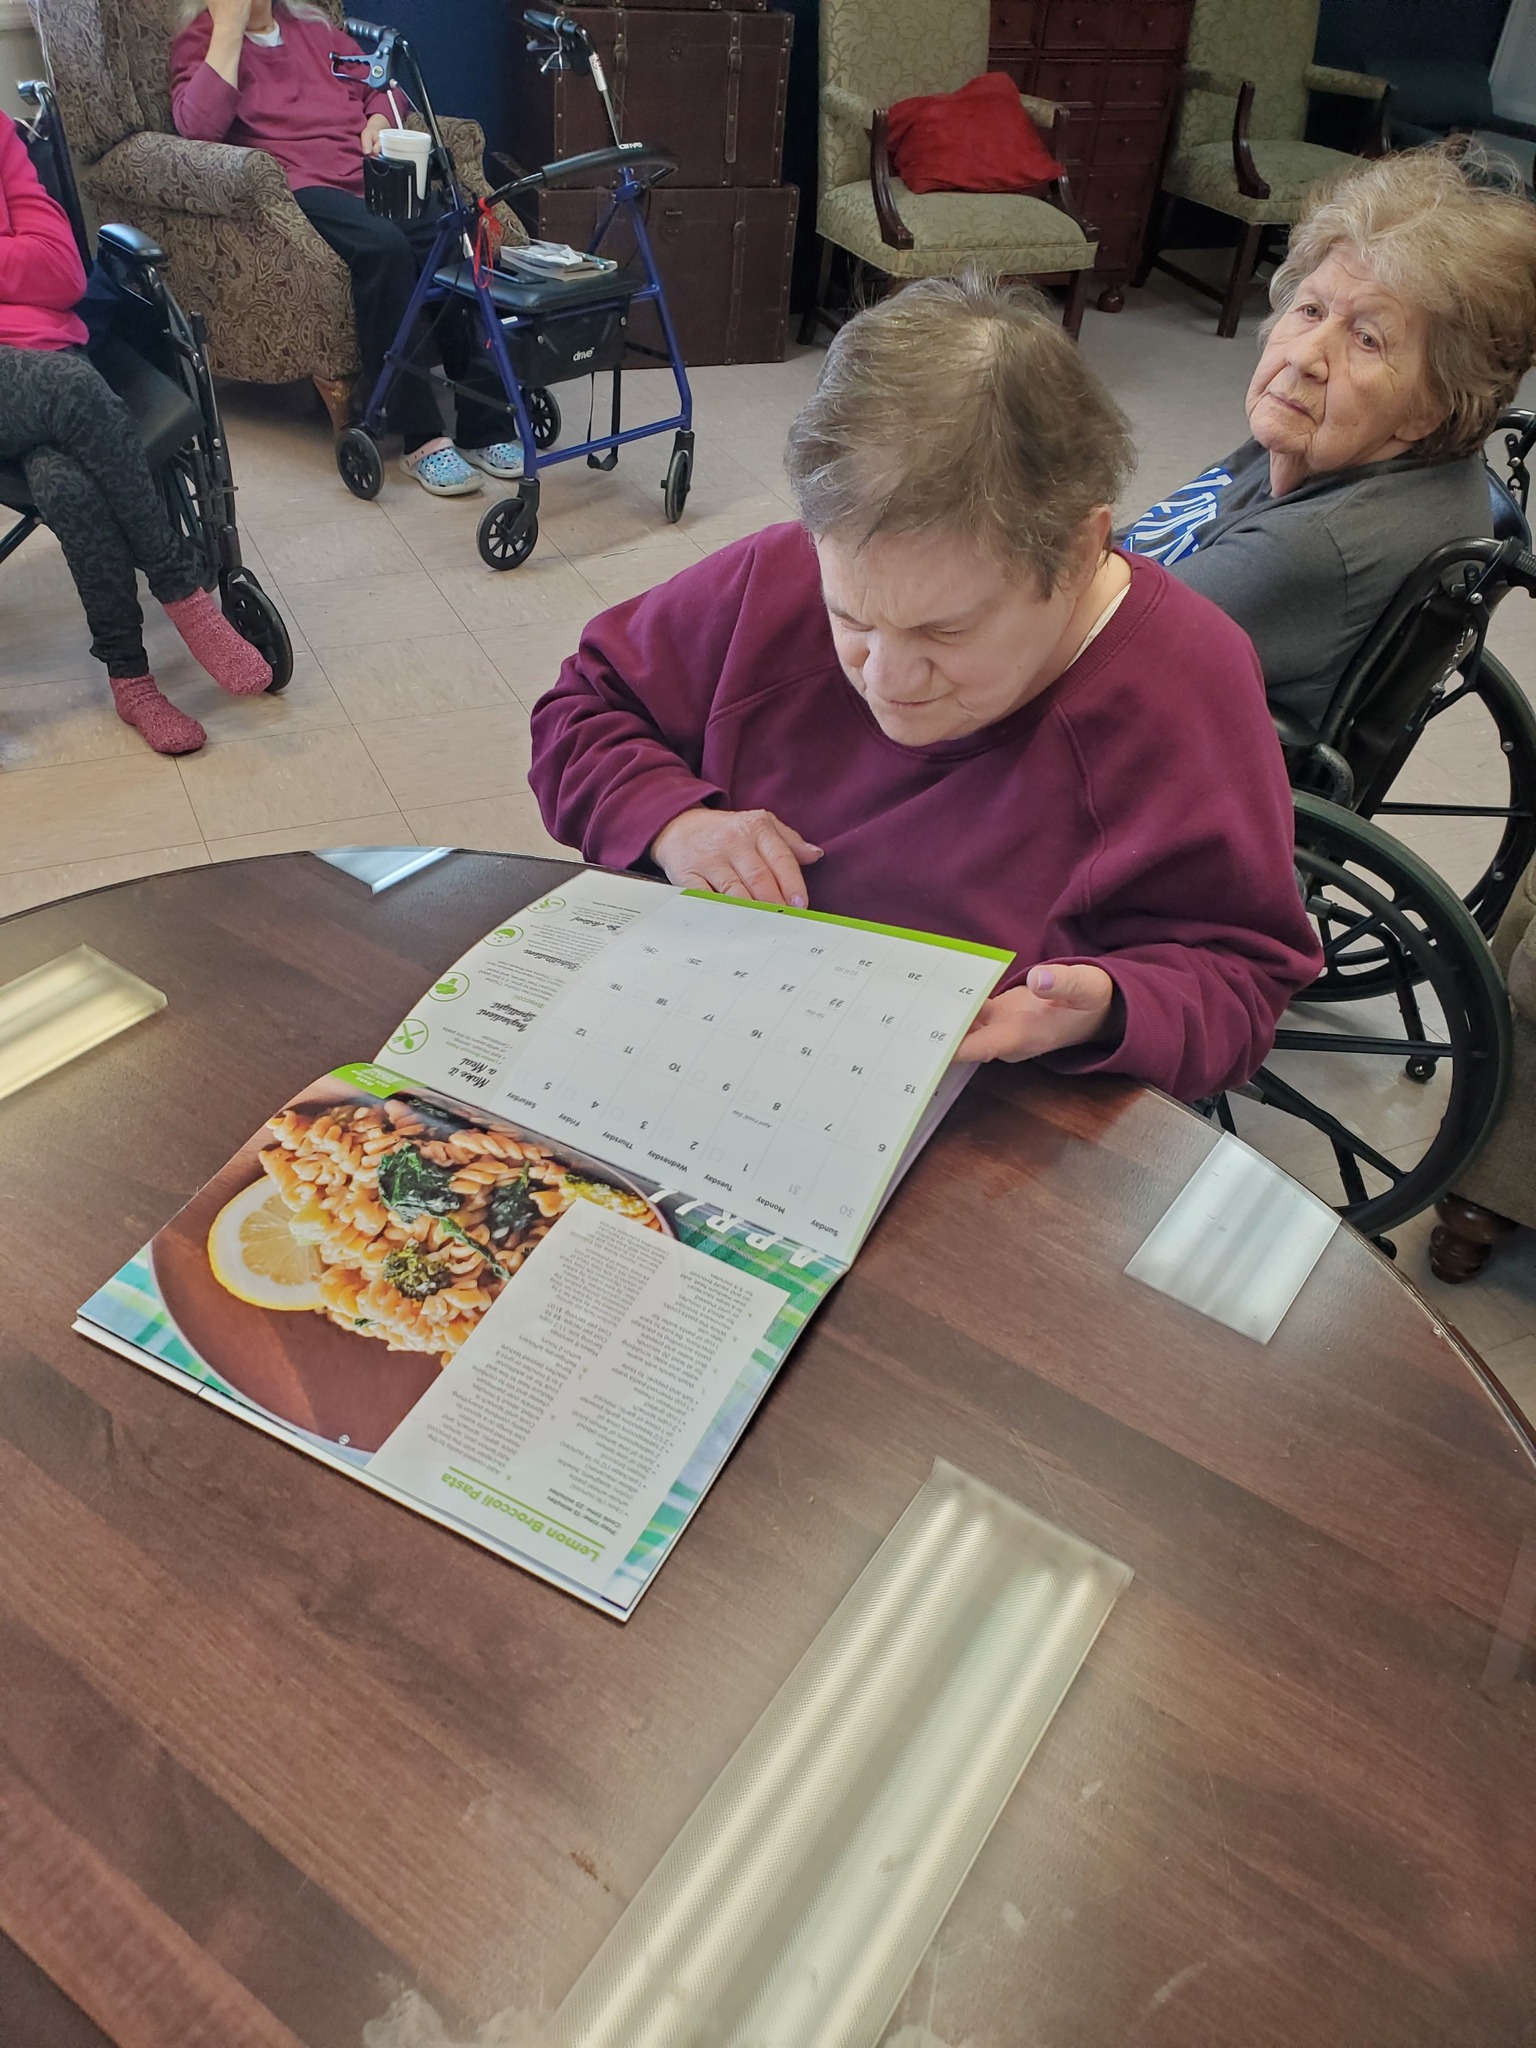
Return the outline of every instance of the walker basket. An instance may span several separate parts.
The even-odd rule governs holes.
[[[620,368],[625,356],[631,298],[646,284],[643,276],[616,271],[574,280],[527,280],[497,270],[489,280],[514,374],[522,386],[546,386]],[[474,291],[468,263],[439,270],[436,281],[463,293]]]

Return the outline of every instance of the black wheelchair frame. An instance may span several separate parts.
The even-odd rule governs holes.
[[[242,561],[231,464],[206,351],[206,331],[201,316],[184,312],[164,281],[165,252],[148,236],[125,224],[104,224],[98,233],[97,268],[131,316],[132,341],[115,334],[90,349],[91,359],[132,412],[173,524],[197,553],[204,588],[218,588],[223,613],[271,664],[273,693],[284,689],[293,675],[293,651],[288,631],[274,602]],[[44,187],[64,208],[88,272],[92,255],[63,127],[51,88],[43,81],[24,81],[17,90],[38,113],[21,130]],[[24,476],[17,465],[0,463],[0,503],[20,515],[0,539],[1,564],[44,522],[27,496]]]
[[[1332,1157],[1346,1218],[1373,1235],[1431,1205],[1475,1154],[1501,1105],[1511,1056],[1508,1000],[1486,944],[1536,846],[1536,710],[1484,643],[1494,607],[1513,588],[1536,597],[1536,560],[1524,516],[1536,414],[1511,412],[1501,418],[1509,476],[1504,537],[1461,540],[1436,550],[1410,575],[1351,663],[1316,731],[1283,712],[1274,715],[1295,789],[1297,874],[1324,951],[1324,972],[1296,1000],[1276,1036],[1274,1056],[1237,1096],[1310,1126]],[[1435,720],[1471,696],[1480,702],[1492,724],[1510,794],[1502,804],[1417,802],[1392,797],[1407,762]],[[1498,847],[1464,897],[1380,822],[1415,817],[1502,820]],[[1383,1104],[1403,1081],[1418,1088],[1443,1083],[1439,1110],[1427,1095],[1413,1118],[1421,1127],[1413,1160],[1394,1157],[1362,1127],[1371,1117],[1329,1098],[1342,1052],[1370,1063],[1355,1072],[1354,1096]],[[1239,1121],[1228,1099],[1217,1110],[1229,1130]]]

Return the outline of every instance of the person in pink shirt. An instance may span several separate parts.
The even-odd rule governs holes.
[[[0,112],[0,460],[20,463],[35,507],[58,538],[92,631],[92,653],[105,664],[117,712],[160,753],[192,752],[206,740],[203,727],[164,698],[149,670],[136,582],[139,569],[184,641],[221,686],[235,694],[255,694],[271,685],[271,667],[224,618],[212,594],[200,586],[201,569],[187,540],[173,526],[150,472],[132,415],[91,363],[84,349],[88,331],[74,310],[86,290],[85,273],[67,215],[42,187],[16,124]]]
[[[1132,465],[1127,425],[1037,295],[972,279],[917,282],[849,322],[831,344],[817,391],[790,431],[787,465],[801,519],[732,544],[667,583],[596,618],[533,715],[531,782],[550,833],[596,863],[656,868],[676,884],[979,940],[1012,950],[1017,959],[960,1050],[961,1059],[1042,1059],[1066,1071],[1127,1074],[1190,1101],[1246,1081],[1263,1061],[1288,1000],[1319,973],[1322,953],[1294,879],[1292,801],[1254,650],[1240,628],[1156,564],[1109,548],[1110,509]]]
[[[371,213],[363,197],[363,156],[377,153],[379,132],[397,123],[388,95],[332,72],[330,56],[360,48],[317,6],[284,0],[189,0],[170,57],[173,118],[180,133],[192,139],[262,150],[276,158],[306,219],[349,267],[365,385],[372,389],[403,318],[437,225],[430,213],[403,225]],[[391,425],[402,434],[404,472],[436,496],[461,496],[482,490],[482,474],[503,480],[521,475],[521,445],[507,440],[500,382],[474,349],[471,324],[457,308],[438,325],[437,339],[452,375],[473,387],[459,398],[454,439],[445,436],[431,387],[409,374],[398,381],[390,400]]]

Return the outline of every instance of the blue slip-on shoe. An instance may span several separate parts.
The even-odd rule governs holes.
[[[401,458],[402,471],[434,496],[453,497],[477,493],[483,488],[480,477],[470,468],[457,450],[451,446],[444,446],[427,453],[419,451]]]
[[[523,475],[523,455],[520,443],[513,441],[502,441],[480,449],[462,448],[457,450],[464,461],[494,478],[502,480],[515,480]]]

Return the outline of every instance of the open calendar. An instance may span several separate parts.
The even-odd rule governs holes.
[[[461,958],[381,1051],[380,1062],[451,1095],[463,1095],[650,1178],[729,1207],[759,1226],[848,1258],[855,1252],[960,1041],[1010,955],[991,949],[591,872],[528,909]]]
[[[83,1306],[76,1328],[146,1367],[620,1618],[626,1618],[709,1487],[803,1327],[852,1260],[892,1189],[966,1076],[953,1055],[1011,955],[976,944],[674,889],[634,877],[589,871],[508,919],[441,973],[374,1057],[336,1070],[284,1105],[231,1163]]]

